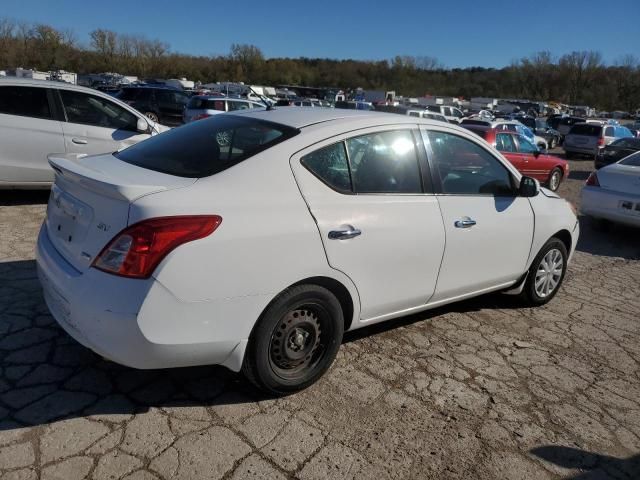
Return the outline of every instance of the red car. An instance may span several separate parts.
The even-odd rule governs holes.
[[[470,125],[461,125],[480,136],[504,155],[522,174],[534,178],[551,190],[556,191],[563,179],[567,177],[569,170],[568,162],[556,156],[541,153],[538,148],[525,137],[514,132],[504,131],[484,126]]]

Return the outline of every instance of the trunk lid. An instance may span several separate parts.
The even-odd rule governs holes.
[[[622,193],[634,195],[640,195],[640,167],[618,164],[613,164],[599,170],[597,174],[600,186],[609,190]]]
[[[88,156],[76,154],[49,155],[49,162],[57,175],[50,195],[45,222],[49,238],[57,250],[73,267],[82,272],[89,268],[95,258],[106,244],[120,231],[128,225],[129,207],[137,198],[155,193],[188,186],[195,183],[196,179],[178,177],[149,170],[120,161],[111,154]]]

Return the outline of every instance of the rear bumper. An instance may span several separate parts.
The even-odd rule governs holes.
[[[640,195],[634,195],[615,192],[599,187],[592,187],[586,186],[582,189],[581,198],[581,205],[580,209],[583,214],[596,218],[610,221],[634,227],[640,227],[640,212],[626,211],[620,208],[620,203],[624,201],[640,204]]]
[[[585,147],[574,145],[566,145],[566,138],[563,147],[565,152],[582,154],[595,156],[599,150],[597,148]]]
[[[59,254],[50,241],[44,224],[39,235],[36,250],[38,273],[43,289],[45,301],[52,315],[64,330],[78,342],[102,356],[117,363],[136,368],[145,369],[177,367],[197,365],[224,364],[235,370],[239,370],[248,335],[243,336],[241,327],[236,330],[226,328],[219,332],[215,320],[220,307],[214,302],[185,303],[178,300],[153,278],[146,280],[128,279],[111,275],[92,269],[82,272],[77,271]],[[203,335],[201,330],[189,328],[192,322],[203,325],[203,311],[207,314],[208,335]],[[207,304],[210,308],[203,308],[203,304]]]

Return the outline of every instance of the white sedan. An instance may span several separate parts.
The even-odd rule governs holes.
[[[47,305],[58,322],[73,338],[106,358],[138,369],[220,364],[243,373],[260,388],[276,395],[294,391],[314,383],[333,363],[344,332],[493,291],[518,293],[528,305],[541,305],[552,299],[559,289],[580,232],[572,205],[518,172],[502,155],[474,134],[454,125],[406,116],[335,109],[284,108],[214,116],[168,132],[116,153],[78,159],[73,154],[49,158],[57,176],[37,245],[37,265]]]
[[[617,162],[604,167],[591,173],[581,193],[581,212],[595,220],[595,226],[601,226],[603,221],[609,221],[635,227],[640,227],[640,152],[636,152]]]

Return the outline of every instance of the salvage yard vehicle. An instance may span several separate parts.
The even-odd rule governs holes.
[[[203,119],[218,114],[230,111],[235,111],[253,108],[265,108],[264,104],[238,98],[230,98],[206,95],[206,96],[192,96],[184,109],[183,118],[184,123],[188,123],[197,120]]]
[[[57,176],[37,245],[37,264],[46,302],[54,318],[73,338],[99,354],[118,363],[142,369],[218,364],[243,373],[259,388],[272,394],[285,394],[310,386],[329,368],[347,331],[497,290],[518,295],[529,306],[546,304],[558,292],[580,233],[573,206],[520,172],[472,132],[450,124],[402,115],[332,109],[282,108],[214,116],[173,130],[119,152],[79,159],[72,154],[49,157]]]
[[[116,97],[141,112],[152,121],[171,126],[180,126],[183,122],[183,111],[189,100],[189,95],[183,91],[174,88],[163,86],[150,86],[143,85],[139,86],[127,86],[117,93]]]
[[[558,189],[562,181],[568,177],[569,165],[567,161],[556,156],[543,153],[527,138],[514,132],[472,124],[462,124],[463,127],[477,134],[503,154],[522,174],[535,178],[554,192]]]
[[[54,173],[47,161],[47,154],[55,153],[93,154],[111,152],[131,145],[158,133],[168,130],[165,126],[153,122],[126,104],[104,93],[91,89],[60,82],[25,79],[3,78],[0,82],[0,189],[24,188],[28,189],[49,188],[54,180]]]
[[[616,124],[610,124],[606,122],[590,121],[587,123],[579,123],[573,126],[564,139],[563,146],[566,158],[571,158],[576,154],[587,155],[595,158],[600,148],[608,145],[617,139],[633,137],[630,131],[626,128]]]
[[[595,159],[595,169],[603,168],[602,167],[616,162],[640,150],[640,138],[635,138],[631,137],[629,138],[623,138],[616,140],[609,144],[599,149]]]
[[[595,228],[602,228],[608,222],[612,222],[640,228],[640,152],[637,152],[615,163],[605,166],[596,172],[591,172],[581,193],[581,212],[592,218]]]

